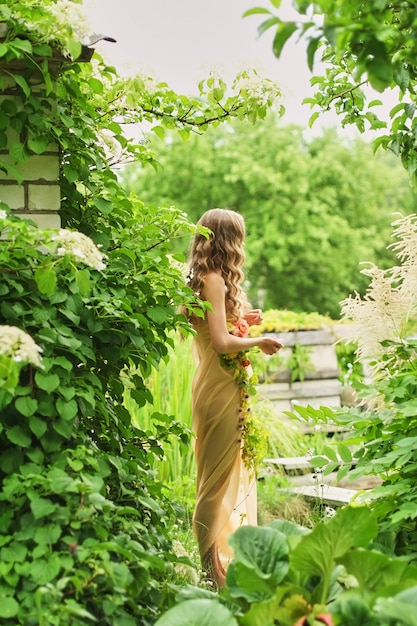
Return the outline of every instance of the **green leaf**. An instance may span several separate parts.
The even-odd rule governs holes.
[[[336,515],[327,522],[317,524],[309,535],[302,537],[291,555],[291,567],[302,574],[317,575],[329,578],[336,559],[339,559],[352,548],[366,547],[377,534],[377,524],[370,510],[366,507],[353,507],[347,506],[337,511]]]
[[[282,586],[278,588],[273,598],[266,600],[252,603],[249,609],[239,620],[239,624],[242,626],[263,626],[276,624],[284,622],[278,622],[277,619],[279,616],[279,608],[282,603],[283,597],[286,592],[286,588]]]
[[[30,87],[25,79],[22,75],[18,74],[13,74],[13,78],[17,85],[19,85],[24,93],[26,97],[29,97],[31,92]]]
[[[251,15],[260,14],[271,14],[271,13],[268,9],[261,7],[255,7],[248,10],[243,13],[243,17],[246,17]]]
[[[54,431],[60,435],[65,438],[69,438],[71,436],[73,428],[73,424],[71,421],[67,421],[62,418],[58,419],[55,419],[52,424]]]
[[[9,545],[1,548],[0,553],[0,558],[2,562],[10,562],[14,563],[18,562],[21,563],[25,561],[27,554],[27,548],[21,543],[16,542],[18,541],[14,541]]]
[[[191,599],[177,605],[170,609],[155,622],[155,626],[238,626],[238,623],[227,607],[221,604],[217,600],[205,599]]]
[[[39,136],[35,137],[30,137],[28,140],[28,148],[36,154],[42,154],[47,148],[51,144],[51,139],[46,136]]]
[[[10,43],[10,47],[11,47],[15,50],[17,50],[30,54],[32,53],[32,46],[31,42],[27,39],[14,38]]]
[[[311,458],[310,462],[312,466],[312,467],[317,468],[324,467],[329,463],[329,459],[326,457],[321,456],[317,456]]]
[[[92,91],[98,94],[102,94],[103,92],[104,87],[102,81],[97,78],[91,76],[88,80],[88,84]]]
[[[37,542],[35,543],[41,544],[52,545],[57,542],[60,537],[62,533],[61,527],[56,524],[45,524],[45,526],[37,526],[33,539]]]
[[[87,619],[97,623],[97,620],[93,614],[88,611],[82,606],[73,599],[67,599],[65,603],[65,612],[70,615],[74,615],[78,617],[83,618],[83,623],[85,626]],[[117,620],[120,626],[136,626],[136,625],[129,616],[119,618]]]
[[[328,445],[324,445],[326,446],[323,446],[323,455],[327,456],[329,460],[333,461],[334,462],[338,462],[338,458],[335,450],[332,446]]]
[[[347,553],[335,561],[343,565],[349,574],[353,575],[357,580],[361,589],[375,593],[384,590],[387,586],[395,585],[403,581],[415,579],[417,583],[417,568],[410,566],[404,561],[397,559],[375,551],[358,549]]]
[[[318,46],[320,42],[320,38],[311,38],[308,45],[307,50],[307,56],[308,66],[311,72],[312,71],[313,71],[315,52],[316,53]]]
[[[30,506],[35,519],[40,519],[49,515],[53,513],[57,509],[58,505],[46,498],[42,498],[37,496],[32,496],[31,499]]]
[[[70,420],[74,418],[77,414],[78,408],[77,402],[73,399],[69,401],[67,401],[61,398],[58,398],[56,404],[56,408],[60,416],[65,420]]]
[[[168,316],[168,313],[166,309],[162,307],[156,306],[147,309],[147,314],[151,320],[158,324],[161,324],[165,322]]]
[[[163,126],[157,125],[158,126],[153,126],[151,129],[160,139],[164,139],[165,137],[165,130]]]
[[[12,14],[11,8],[6,5],[0,5],[0,15],[6,20],[10,19]]]
[[[61,563],[59,555],[51,554],[48,560],[38,559],[32,563],[30,569],[30,573],[36,584],[41,585],[47,584],[56,578],[61,568]]]
[[[60,377],[56,374],[48,374],[41,371],[37,371],[35,375],[35,381],[38,387],[50,393],[57,389],[60,384]]]
[[[47,426],[45,420],[36,416],[32,415],[33,416],[30,416],[28,421],[30,429],[35,436],[39,438],[46,432]]]
[[[278,24],[281,24],[281,20],[278,18],[274,16],[275,17],[270,17],[270,18],[261,23],[257,30],[258,30],[259,37],[272,27]]]
[[[0,617],[7,619],[15,617],[17,614],[19,609],[19,605],[13,597],[2,596],[0,600]]]
[[[390,618],[394,621],[390,622],[391,623],[407,626],[417,626],[417,585],[397,594],[396,596],[388,598],[378,598],[374,606],[374,610],[377,616],[385,616],[385,619]]]
[[[277,586],[284,578],[289,568],[287,539],[281,532],[271,527],[262,527],[242,526],[229,539],[230,546],[234,549],[234,559],[228,568],[227,581],[229,592],[232,597],[242,597],[249,601],[254,601],[273,597]]]
[[[181,137],[183,141],[188,141],[190,138],[190,130],[186,129],[180,129],[178,132],[179,136]]]
[[[76,270],[75,275],[76,282],[80,293],[83,296],[87,296],[90,291],[91,287],[91,282],[90,273],[88,269],[83,269],[79,270]]]
[[[348,446],[343,444],[339,444],[337,448],[338,452],[339,455],[343,462],[348,463],[352,462],[352,455],[350,450]]]
[[[94,200],[94,204],[97,208],[102,214],[107,216],[108,215],[112,212],[113,208],[113,204],[108,200],[104,198],[99,197],[95,197]]]
[[[392,67],[388,59],[377,56],[367,62],[368,79],[370,83],[377,91],[381,92],[390,85],[393,78],[393,74]]]
[[[57,278],[56,273],[52,264],[42,268],[39,268],[35,271],[34,276],[37,286],[40,292],[44,294],[49,295],[53,293],[56,287],[57,282]]]
[[[24,416],[28,417],[34,414],[38,407],[38,403],[36,399],[28,396],[24,396],[16,399],[15,404],[16,409]]]
[[[73,39],[69,39],[66,43],[69,54],[72,59],[76,59],[80,56],[82,51],[82,44]]]
[[[310,116],[308,124],[311,129],[313,125],[316,120],[319,116],[321,114],[317,111]]]
[[[26,161],[28,156],[25,149],[24,145],[20,142],[14,142],[10,144],[9,151],[10,156],[14,163],[18,164]]]
[[[282,52],[284,46],[287,41],[297,29],[297,24],[294,22],[282,22],[277,28],[274,38],[273,43],[273,50],[275,57],[279,58]]]

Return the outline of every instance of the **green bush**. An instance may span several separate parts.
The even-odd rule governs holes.
[[[154,446],[147,432],[134,427],[123,403],[123,387],[119,372],[133,364],[139,369],[132,379],[136,399],[151,398],[144,381],[150,355],[167,353],[167,324],[177,324],[176,312],[158,291],[156,279],[152,291],[143,292],[131,275],[122,281],[118,253],[109,252],[108,267],[99,271],[79,262],[70,254],[58,256],[49,250],[52,233],[32,227],[18,219],[2,219],[1,230],[6,239],[0,250],[1,284],[0,323],[25,329],[42,349],[40,369],[23,362],[19,378],[9,376],[0,391],[0,468],[1,588],[0,617],[13,619],[13,623],[84,624],[90,620],[113,625],[146,623],[167,600],[167,581],[172,575],[172,562],[176,560],[171,548],[168,526],[176,516],[152,468],[152,458],[163,455],[163,442],[172,433],[166,424],[157,429]],[[157,338],[157,322],[145,324],[155,311],[161,320]]]
[[[185,623],[210,626],[214,623],[224,626],[251,626],[269,624],[284,626],[319,624],[351,626],[416,626],[417,590],[417,569],[397,558],[378,550],[374,542],[377,532],[377,523],[367,507],[344,507],[327,521],[317,524],[312,531],[287,521],[275,521],[264,527],[242,527],[233,534],[230,543],[234,550],[234,557],[228,569],[225,589],[218,595],[207,591],[187,588],[179,596],[179,603],[158,619],[156,626],[181,626]]]

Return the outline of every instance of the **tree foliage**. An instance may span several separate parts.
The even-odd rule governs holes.
[[[279,57],[289,38],[297,35],[306,42],[307,61],[312,72],[318,53],[324,64],[324,75],[313,75],[311,83],[317,87],[316,95],[304,101],[319,110],[313,113],[311,124],[320,113],[333,107],[340,116],[342,125],[355,124],[360,131],[386,129],[386,134],[380,134],[374,143],[375,147],[382,146],[400,156],[406,170],[415,183],[417,168],[417,157],[415,149],[415,138],[417,121],[415,89],[416,85],[417,23],[415,4],[412,0],[371,0],[364,2],[353,0],[340,0],[336,2],[297,0],[292,3],[300,19],[284,20],[280,17],[280,0],[271,0],[272,9],[256,7],[247,11],[245,15],[262,15],[265,19],[258,28],[261,34],[270,29],[274,30],[273,49],[275,56]],[[389,122],[376,112],[381,102],[379,94],[393,90],[397,96],[398,103],[391,109]]]
[[[195,221],[209,207],[224,206],[235,208],[245,216],[247,227],[247,266],[251,299],[265,308],[285,308],[301,311],[317,311],[339,317],[339,301],[355,290],[362,291],[367,279],[357,276],[360,262],[366,260],[386,263],[391,258],[386,248],[390,235],[390,224],[396,211],[411,212],[413,199],[407,177],[393,157],[381,153],[373,157],[370,145],[360,140],[345,141],[333,130],[323,131],[321,135],[307,140],[300,128],[283,125],[271,114],[261,125],[251,126],[240,124],[210,130],[203,138],[192,136],[186,144],[173,137],[158,149],[162,168],[155,173],[148,168],[139,172],[136,166],[125,167],[121,174],[122,181],[148,202],[157,204],[161,202],[179,206]]]
[[[57,247],[57,231],[37,229],[33,224],[12,216],[8,206],[0,201],[1,260],[0,265],[0,414],[0,619],[2,623],[71,625],[93,623],[121,626],[152,623],[158,610],[173,601],[168,582],[175,559],[167,526],[174,512],[153,472],[153,460],[163,454],[164,440],[175,435],[187,441],[187,434],[176,420],[159,414],[156,435],[134,427],[130,415],[123,405],[124,377],[130,376],[131,394],[139,409],[152,398],[146,382],[152,367],[167,356],[171,332],[180,325],[186,333],[188,326],[177,307],[194,301],[172,256],[172,238],[194,230],[184,213],[172,207],[148,206],[120,185],[111,165],[128,159],[156,165],[156,156],[147,145],[126,139],[125,124],[144,124],[160,135],[166,127],[185,135],[234,118],[262,119],[278,92],[272,84],[256,77],[257,91],[246,74],[239,77],[231,90],[219,78],[211,77],[201,83],[197,99],[176,94],[165,84],[152,84],[140,77],[123,80],[95,54],[91,63],[82,61],[81,36],[84,32],[76,3],[59,0],[0,1],[1,38],[0,45],[0,120],[1,172],[21,184],[30,157],[44,154],[51,144],[59,147],[63,226],[89,236],[105,263],[92,267],[83,251]],[[42,365],[39,369],[5,350],[10,349],[10,330],[16,327],[31,336],[42,350]]]

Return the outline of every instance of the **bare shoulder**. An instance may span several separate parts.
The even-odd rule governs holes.
[[[225,284],[224,280],[221,275],[215,272],[209,272],[204,279],[204,286],[202,292],[202,296],[207,299],[211,301],[220,297],[224,297],[225,288]]]
[[[219,287],[224,288],[225,283],[223,278],[219,273],[215,272],[209,272],[204,278],[204,284],[206,287],[213,288]]]

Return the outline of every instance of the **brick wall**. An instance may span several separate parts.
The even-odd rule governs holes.
[[[0,200],[8,205],[14,213],[24,218],[31,218],[39,227],[60,228],[60,218],[58,213],[60,206],[59,166],[59,155],[58,146],[52,144],[45,153],[38,155],[32,154],[26,162],[16,167],[22,176],[23,180],[21,184],[0,170]],[[13,129],[7,129],[8,144],[0,150],[0,160],[10,163],[9,146],[21,139]],[[22,107],[21,100],[12,95],[6,88],[0,95],[0,104],[7,100],[18,107]]]

